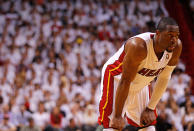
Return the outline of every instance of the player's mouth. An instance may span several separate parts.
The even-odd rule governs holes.
[[[171,42],[170,46],[166,49],[169,51],[173,51],[176,46],[176,42]]]
[[[168,52],[172,52],[174,50],[175,46],[176,45],[171,45],[173,46],[169,46],[167,49]]]
[[[168,47],[168,49],[172,50],[176,47],[175,46],[172,46]]]

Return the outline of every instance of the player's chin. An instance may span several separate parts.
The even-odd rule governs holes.
[[[168,48],[166,50],[169,52],[171,52],[175,49],[173,48]]]

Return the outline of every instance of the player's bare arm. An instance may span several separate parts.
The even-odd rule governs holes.
[[[178,38],[177,45],[173,51],[172,57],[168,64],[168,67],[162,72],[158,78],[157,82],[156,83],[155,89],[153,93],[147,108],[144,111],[141,116],[141,124],[145,126],[150,124],[151,123],[156,119],[155,115],[154,110],[157,104],[162,96],[162,95],[165,91],[172,72],[174,68],[177,64],[182,50],[182,44],[180,40]],[[160,88],[157,88],[158,87]]]
[[[118,86],[116,93],[115,106],[115,111],[113,115],[113,118],[111,122],[111,127],[114,128],[118,129],[122,129],[124,125],[122,117],[121,117],[123,109],[124,104],[126,99],[128,95],[130,84],[133,79],[134,79],[138,69],[138,67],[143,59],[145,59],[147,54],[147,50],[145,41],[140,38],[134,38],[129,40],[128,40],[125,46],[125,54],[126,54],[123,61],[123,67],[121,79]]]

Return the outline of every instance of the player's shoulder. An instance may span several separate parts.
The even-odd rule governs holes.
[[[139,59],[144,59],[147,55],[147,48],[145,40],[139,37],[134,37],[130,39],[126,42],[125,48],[125,52],[128,53],[133,54],[133,56],[136,56],[141,58]]]
[[[134,37],[138,37],[141,38],[146,41],[147,40],[151,39],[154,35],[156,33],[148,32],[144,32],[146,33],[142,33],[135,36]],[[133,38],[133,37],[132,37],[132,38]]]
[[[139,37],[134,37],[130,39],[126,42],[126,50],[132,49],[137,52],[142,53],[143,53],[147,54],[147,50],[146,41],[143,39]]]
[[[154,35],[154,33],[150,32],[144,32],[146,33],[142,33],[132,37],[126,42],[131,43],[131,47],[132,46],[138,47],[138,49],[142,49],[141,50],[146,52],[147,50],[146,42],[149,42],[152,38]]]

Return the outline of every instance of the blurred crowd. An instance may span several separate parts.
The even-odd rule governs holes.
[[[79,130],[88,131],[92,131],[97,128],[98,108],[98,103],[100,99],[100,85],[101,69],[106,60],[118,50],[123,42],[130,37],[143,32],[154,31],[155,25],[162,16],[169,15],[165,8],[162,0],[64,0],[10,0],[0,1],[0,98],[0,131],[30,131],[28,130],[39,131],[43,130],[50,131],[74,131]],[[191,129],[194,121],[194,110],[193,106],[194,102],[193,98],[190,94],[190,89],[192,82],[190,77],[184,73],[185,68],[184,64],[180,63],[174,74],[167,90],[158,106],[158,119],[159,123],[157,126],[158,130],[164,131],[163,129],[179,130],[179,131]]]

